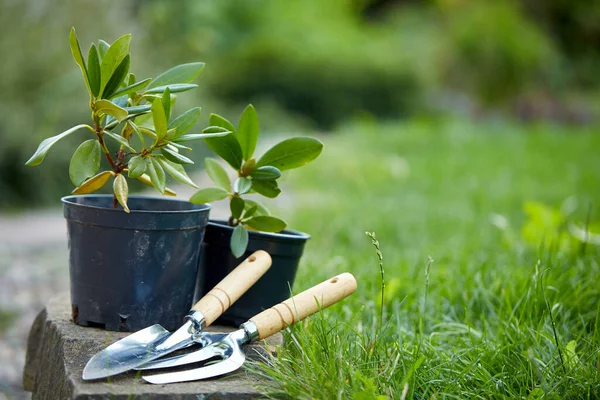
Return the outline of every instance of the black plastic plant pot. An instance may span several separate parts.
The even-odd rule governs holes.
[[[296,273],[306,241],[311,237],[307,234],[291,230],[286,230],[280,233],[270,233],[249,231],[249,242],[245,254],[239,258],[234,257],[230,249],[230,239],[234,228],[230,226],[224,221],[209,221],[204,239],[200,270],[197,287],[196,300],[208,292],[222,279],[252,253],[258,250],[264,250],[272,256],[272,266],[251,288],[224,313],[218,321],[224,324],[237,326],[260,312],[281,302],[290,297],[290,289],[293,285]]]
[[[126,213],[120,208],[113,208],[113,195],[85,195],[62,197],[64,215],[67,221],[69,246],[70,283],[73,319],[77,325],[92,326],[114,331],[135,331],[157,323],[169,330],[178,329],[192,305],[202,241],[208,220],[210,205],[193,205],[187,201],[133,196],[129,197],[128,203],[131,213]]]

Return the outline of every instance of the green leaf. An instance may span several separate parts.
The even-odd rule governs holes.
[[[144,94],[158,94],[163,93],[167,87],[173,93],[178,93],[188,91],[199,86],[195,84],[171,84],[169,85],[154,87],[146,90]]]
[[[102,59],[101,68],[101,75],[100,96],[102,97],[105,88],[115,72],[120,65],[129,53],[131,34],[123,35],[113,43],[106,52]]]
[[[231,198],[230,204],[230,208],[233,218],[238,219],[241,217],[242,213],[244,210],[244,200],[239,197],[235,196]]]
[[[150,83],[152,79],[151,78],[147,78],[147,79],[129,85],[117,91],[110,96],[110,98],[112,98],[127,94],[133,93],[140,90],[144,88]],[[133,107],[129,107],[131,108],[135,108],[148,107],[146,106],[137,106]]]
[[[252,187],[252,182],[250,179],[243,177],[239,177],[234,183],[234,192],[241,194],[245,194],[249,192]]]
[[[202,139],[206,139],[218,137],[222,137],[228,135],[228,133],[213,133],[211,134],[186,134],[181,136],[174,139],[173,138],[173,142],[178,142],[178,143],[194,141]]]
[[[140,114],[145,113],[152,110],[150,105],[140,105],[138,106],[124,107],[125,110],[130,114]]]
[[[171,108],[171,95],[170,90],[167,86],[164,91],[161,99],[163,107],[165,111],[166,118],[167,122],[170,118]]]
[[[128,196],[128,185],[125,177],[121,174],[117,174],[113,183],[113,188],[114,194],[119,203],[123,208],[125,212],[129,213],[130,211],[127,204]]]
[[[228,192],[220,188],[205,188],[196,192],[189,200],[191,203],[198,204],[203,204],[224,199],[228,196]]]
[[[276,181],[274,180],[252,180],[252,189],[258,193],[266,197],[270,198],[274,198],[278,196],[281,192]]]
[[[149,177],[153,187],[158,190],[161,194],[165,194],[166,178],[163,168],[157,160],[153,157],[149,157],[145,159],[146,163],[146,171]]]
[[[99,142],[95,139],[91,139],[83,142],[74,153],[71,159],[69,167],[69,174],[71,182],[77,187],[81,185],[85,180],[95,175],[100,167],[102,152]]]
[[[110,43],[109,45],[106,41],[100,39],[99,41],[98,48],[100,54],[100,58],[102,59],[104,58],[106,53],[110,47]]]
[[[139,181],[151,187],[155,188],[154,184],[152,182],[151,178],[146,174],[142,174],[141,176],[137,178]],[[164,194],[167,195],[172,196],[176,196],[176,192],[165,186],[164,190]],[[164,171],[161,170],[163,173],[164,175]]]
[[[101,73],[100,68],[100,63],[96,46],[92,44],[88,52],[88,59],[87,70],[89,83],[91,91],[94,96],[98,96],[100,88]]]
[[[130,56],[126,54],[126,56],[116,69],[108,82],[105,87],[103,92],[102,97],[107,98],[112,97],[112,94],[115,93],[124,82],[127,77],[129,71],[130,63]]]
[[[271,216],[264,215],[260,216],[256,216],[244,222],[252,228],[260,231],[269,232],[280,232],[287,227],[287,223],[280,219]]]
[[[233,254],[236,258],[240,258],[245,252],[247,248],[248,242],[248,233],[243,225],[239,224],[235,228],[232,233],[230,241],[230,248]]]
[[[175,142],[169,141],[167,143],[177,148],[178,149],[183,150],[192,151],[192,148],[185,146]]]
[[[188,131],[196,124],[200,117],[201,113],[201,107],[197,107],[189,110],[185,112],[178,117],[169,124],[169,129],[176,129],[175,133],[172,138],[176,138],[182,135]]]
[[[139,128],[135,123],[130,120],[126,120],[128,121],[126,122],[132,129],[135,132],[139,139],[141,144],[142,148],[145,148],[146,146],[144,137]]]
[[[255,150],[258,139],[259,131],[259,126],[257,113],[252,105],[248,105],[243,112],[238,125],[238,129],[235,134],[241,146],[243,154],[243,159],[247,160],[251,158]]]
[[[278,178],[281,176],[281,172],[276,167],[268,166],[264,166],[257,169],[250,175],[253,180],[273,180]]]
[[[189,177],[185,171],[184,167],[182,165],[172,162],[161,156],[158,156],[154,158],[161,164],[165,171],[171,175],[175,179],[180,182],[193,187],[198,189],[198,187]]]
[[[243,219],[247,219],[251,217],[257,212],[258,208],[257,206],[252,206],[248,208],[245,211],[243,215]]]
[[[243,159],[242,149],[236,137],[232,134],[228,134],[224,136],[214,137],[205,139],[206,145],[214,152],[237,170],[241,167]],[[190,135],[183,135],[180,139],[185,137]]]
[[[575,369],[579,365],[580,361],[578,356],[576,352],[577,343],[575,340],[571,340],[565,347],[564,356],[565,354],[565,363],[569,369]]]
[[[229,192],[231,189],[231,182],[228,175],[226,171],[220,164],[216,159],[206,157],[204,164],[205,168],[208,175],[213,182],[219,187]]]
[[[526,400],[541,400],[545,398],[546,394],[546,393],[543,388],[537,387],[532,390],[527,397]]]
[[[163,147],[162,149],[161,147],[161,152],[164,157],[170,161],[179,164],[194,164],[194,162],[190,159],[182,155],[177,152],[167,148]]]
[[[128,165],[128,176],[131,178],[138,178],[146,172],[147,166],[145,159],[139,156],[134,156],[129,160]]]
[[[197,78],[204,68],[205,64],[201,62],[192,63],[182,64],[172,68],[157,76],[149,87],[149,89],[155,88],[166,85],[175,84],[185,84],[191,82]],[[162,93],[162,90],[158,91]]]
[[[152,104],[152,114],[157,140],[158,141],[162,140],[167,135],[168,125],[165,111],[162,102],[160,98],[156,98]]]
[[[142,126],[143,127],[138,126],[138,128],[142,134],[144,134],[153,138],[154,139],[156,139],[156,135],[154,131],[151,129],[146,128]]]
[[[44,159],[51,147],[57,142],[61,139],[78,130],[82,128],[87,128],[93,132],[93,128],[86,124],[82,124],[71,128],[68,130],[60,134],[46,139],[41,142],[36,151],[26,163],[25,165],[34,166],[40,164]]]
[[[136,108],[134,107],[127,107],[127,102],[128,98],[127,95],[123,95],[112,100],[112,102],[120,107],[125,110],[126,110],[129,115],[122,121],[117,121],[117,119],[111,115],[107,117],[105,122],[104,129],[108,130],[113,128],[118,125],[122,122],[136,117],[136,115],[132,115],[127,110],[131,108]],[[147,106],[149,108],[151,107]]]
[[[113,99],[112,102],[122,108],[124,108],[128,106],[128,96],[124,95],[123,95]]]
[[[93,96],[93,92],[90,86],[88,74],[87,70],[81,49],[78,40],[74,26],[70,32],[70,47],[72,54],[73,58],[80,68],[86,84],[88,90],[90,94],[90,97]]]
[[[232,133],[232,131],[230,131],[225,128],[217,126],[210,126],[205,128],[204,128],[202,132],[206,135],[212,135],[209,137],[218,137],[225,136]]]
[[[248,199],[245,199],[245,207],[248,212],[250,208],[255,207],[256,207],[256,215],[271,215],[271,214],[267,207],[265,206],[261,203],[257,201]]]
[[[83,184],[72,191],[72,194],[87,194],[92,193],[102,188],[108,181],[110,177],[115,175],[113,171],[104,171],[92,177],[84,182]]]
[[[135,149],[131,147],[131,146],[127,140],[122,136],[113,132],[107,131],[103,132],[109,137],[116,141],[121,145],[128,149],[128,150],[136,152],[135,151]]]
[[[127,118],[128,114],[127,110],[108,100],[103,99],[95,101],[94,106],[94,111],[110,115],[116,118],[120,123]]]
[[[217,114],[211,114],[209,118],[209,124],[212,126],[218,126],[226,129],[227,130],[235,133],[236,130],[232,123],[223,117]]]
[[[282,171],[300,167],[308,163],[318,157],[323,148],[323,144],[319,140],[308,137],[298,137],[285,140],[275,145],[262,156],[257,163],[258,167],[270,165],[275,167]]]

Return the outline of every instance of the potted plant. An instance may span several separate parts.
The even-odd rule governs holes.
[[[210,126],[222,128],[233,133],[218,137],[206,138],[205,142],[210,149],[234,169],[237,176],[232,183],[227,172],[216,159],[205,158],[205,168],[215,187],[201,189],[190,198],[190,203],[201,204],[228,199],[231,215],[227,221],[209,221],[204,239],[202,261],[198,281],[196,298],[203,295],[240,263],[237,259],[260,249],[267,251],[274,261],[270,270],[222,315],[221,321],[236,324],[242,323],[261,311],[288,298],[306,241],[310,238],[308,234],[287,229],[287,223],[283,220],[273,216],[263,204],[246,196],[253,193],[269,198],[276,198],[281,192],[278,181],[284,171],[300,167],[317,158],[322,151],[323,145],[319,140],[309,137],[294,137],[276,144],[259,158],[253,157],[259,135],[258,117],[253,105],[248,105],[242,113],[237,128],[222,116],[210,114]]]
[[[209,127],[200,134],[188,133],[200,117],[200,108],[193,108],[171,119],[176,94],[198,87],[191,83],[204,68],[204,63],[190,63],[177,66],[151,79],[136,80],[135,75],[129,71],[131,35],[124,35],[111,44],[101,40],[91,45],[85,61],[74,28],[70,34],[70,46],[73,57],[80,68],[88,91],[91,122],[77,125],[56,136],[45,139],[26,164],[32,166],[40,164],[52,146],[61,139],[76,132],[87,134],[82,144],[75,151],[70,162],[69,175],[74,186],[73,195],[61,199],[68,229],[71,296],[74,322],[80,325],[104,327],[109,330],[135,331],[158,322],[169,330],[178,327],[192,304],[199,255],[210,206],[178,200],[129,196],[128,179],[135,179],[153,187],[162,194],[175,195],[166,185],[166,174],[185,184],[197,187],[187,175],[183,165],[194,163],[182,153],[191,150],[185,142],[224,135],[230,132],[221,127]],[[111,180],[113,195],[89,195],[105,186]]]

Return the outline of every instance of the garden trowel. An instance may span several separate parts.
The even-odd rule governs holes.
[[[186,317],[186,322],[175,332],[171,333],[158,324],[149,327],[132,334],[112,344],[92,357],[84,368],[82,376],[84,380],[98,379],[118,374],[135,368],[143,364],[182,348],[198,343],[204,346],[223,339],[226,335],[202,332],[203,328],[211,324],[250,288],[271,266],[271,257],[265,251],[259,250],[251,255],[246,259],[201,299],[195,304],[190,312]]]
[[[188,370],[145,376],[141,376],[145,381],[156,384],[161,384],[200,380],[225,374],[233,371],[241,367],[245,360],[245,354],[242,349],[242,345],[266,338],[280,331],[288,326],[292,325],[348,296],[354,292],[357,286],[355,278],[349,273],[343,273],[311,288],[271,308],[260,313],[241,325],[240,329],[227,335],[221,340],[194,352],[161,360],[156,360],[138,367],[139,370],[144,370],[173,367],[206,361],[211,361],[216,358],[222,360],[202,367]]]

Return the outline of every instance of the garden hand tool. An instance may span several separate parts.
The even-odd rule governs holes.
[[[186,317],[186,322],[175,332],[171,333],[158,324],[148,327],[130,335],[112,344],[92,357],[84,368],[82,376],[84,380],[98,379],[118,374],[129,370],[167,354],[195,343],[199,343],[205,346],[224,338],[226,334],[213,334],[201,331],[213,322],[259,279],[271,267],[271,257],[265,251],[259,250],[246,259],[192,307],[191,311]]]
[[[205,361],[215,358],[219,358],[223,360],[202,367],[184,371],[173,372],[147,376],[141,376],[146,382],[160,384],[200,380],[232,372],[242,366],[245,356],[242,346],[260,339],[264,339],[280,331],[288,326],[292,325],[348,296],[354,292],[357,286],[355,278],[349,273],[343,273],[317,285],[275,306],[260,313],[241,325],[240,329],[227,335],[220,341],[212,344],[192,353],[161,360],[156,360],[137,368],[143,370],[173,367]]]

